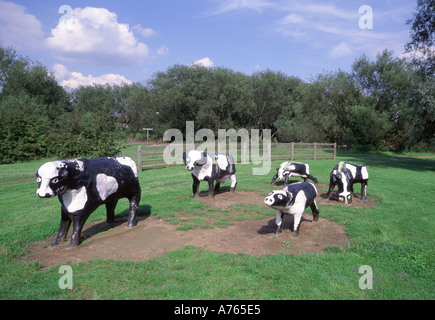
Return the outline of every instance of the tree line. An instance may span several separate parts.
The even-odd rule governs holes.
[[[406,22],[411,28],[410,41],[406,46],[407,59],[395,58],[392,51],[384,50],[371,61],[365,54],[354,61],[349,72],[341,70],[319,74],[308,82],[280,71],[266,70],[248,75],[221,67],[209,68],[198,66],[175,65],[155,74],[147,82],[116,86],[82,86],[73,90],[66,90],[58,84],[53,73],[40,63],[18,55],[13,48],[0,47],[0,164],[45,157],[57,157],[62,158],[111,156],[119,153],[118,140],[129,136],[135,138],[147,127],[154,128],[153,134],[161,138],[166,129],[175,128],[184,132],[187,121],[195,121],[195,131],[204,128],[211,129],[217,134],[218,129],[270,129],[274,140],[280,142],[332,142],[361,150],[429,150],[434,151],[435,105],[435,4],[433,0],[417,0],[417,12]]]
[[[217,129],[271,129],[273,140],[280,142],[333,142],[362,150],[432,150],[434,145],[435,79],[418,73],[404,60],[393,57],[393,53],[387,50],[380,53],[373,62],[364,55],[354,62],[350,72],[339,71],[319,74],[309,82],[272,70],[261,71],[248,75],[221,67],[211,68],[196,66],[176,65],[155,74],[145,83],[117,86],[100,85],[82,86],[73,90],[66,90],[57,83],[53,74],[45,66],[19,56],[10,48],[0,48],[0,162],[5,163],[42,157],[53,156],[64,158],[82,156],[92,157],[113,155],[118,152],[118,139],[129,136],[134,138],[143,133],[143,127],[152,127],[160,139],[166,129],[175,128],[185,131],[186,121],[195,121],[195,130],[206,128],[213,130],[217,135]]]

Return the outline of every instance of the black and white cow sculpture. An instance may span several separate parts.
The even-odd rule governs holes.
[[[115,158],[82,159],[48,162],[42,165],[37,172],[37,180],[38,184],[37,195],[42,198],[47,198],[57,196],[61,204],[61,220],[57,237],[52,246],[56,246],[65,239],[72,221],[73,225],[70,248],[79,245],[82,228],[89,216],[102,204],[106,204],[107,222],[114,222],[116,204],[120,198],[129,198],[129,206],[128,227],[136,226],[136,215],[141,195],[141,191],[138,179],[136,164],[130,157],[117,157]]]
[[[312,180],[314,183],[318,183],[317,179],[313,176],[310,173],[309,165],[301,163],[295,162],[288,161],[284,162],[276,169],[277,171],[271,182],[272,186],[277,179],[281,180],[285,180],[285,186],[289,185],[288,184],[289,177],[301,177],[306,183],[307,178]]]
[[[367,189],[367,185],[369,177],[367,169],[364,165],[355,165],[347,162],[341,161],[334,167],[330,175],[330,181],[328,193],[328,198],[338,200],[343,202],[346,204],[352,204],[352,196],[355,196],[353,186],[356,183],[361,183],[361,200],[366,203],[367,199],[366,194]],[[337,184],[338,186],[338,192],[332,192]]]
[[[294,183],[280,190],[274,190],[265,198],[264,202],[267,206],[277,210],[276,219],[277,228],[274,234],[278,234],[282,233],[282,223],[284,214],[290,214],[294,216],[293,225],[293,237],[298,237],[299,233],[300,225],[303,214],[306,208],[309,206],[312,212],[314,221],[318,221],[319,217],[319,211],[315,199],[317,195],[317,190],[313,184],[308,182],[297,182],[299,183]]]
[[[196,150],[191,150],[186,156],[186,152],[183,153],[183,157],[186,169],[192,172],[193,184],[193,198],[195,198],[198,192],[200,181],[207,181],[209,186],[208,195],[214,196],[219,190],[221,183],[225,183],[229,177],[231,180],[231,186],[230,191],[234,194],[237,183],[236,176],[236,170],[233,157],[227,154],[214,154]],[[216,181],[215,187],[213,190],[214,181]]]

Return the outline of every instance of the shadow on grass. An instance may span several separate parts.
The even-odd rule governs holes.
[[[115,216],[115,222],[111,223],[108,223],[105,221],[95,224],[83,231],[81,235],[81,242],[99,233],[105,232],[113,228],[115,228],[123,224],[127,223],[128,219],[129,210],[127,209],[120,213]],[[137,211],[136,221],[138,222],[143,221],[149,218],[151,214],[151,205],[140,205]]]
[[[355,164],[363,164],[367,166],[386,167],[390,167],[404,169],[414,171],[435,171],[435,158],[431,157],[423,158],[408,156],[393,155],[393,156],[377,152],[362,153],[344,152],[340,152],[339,157],[347,159],[345,160]]]

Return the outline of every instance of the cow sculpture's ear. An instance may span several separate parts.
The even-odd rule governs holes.
[[[183,159],[185,166],[186,164],[186,152],[183,152]]]
[[[284,189],[286,190],[286,193],[289,200],[288,199],[287,205],[289,205],[292,200],[293,197],[292,192],[291,194],[288,190],[288,188]]]
[[[59,174],[59,177],[64,178],[66,178],[68,175],[68,168],[66,164],[64,163],[63,162],[59,168],[58,167],[59,171],[58,170]]]
[[[207,152],[202,152],[202,157],[200,161],[197,161],[198,164],[203,166],[204,165],[207,163]]]

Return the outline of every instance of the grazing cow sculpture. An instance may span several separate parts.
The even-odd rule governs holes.
[[[367,189],[367,185],[369,177],[367,169],[364,165],[356,165],[343,161],[341,161],[335,166],[331,172],[330,177],[330,181],[328,193],[328,198],[341,201],[347,204],[352,204],[352,196],[355,196],[353,186],[356,183],[361,183],[361,200],[366,203],[367,199],[366,194]],[[338,192],[332,192],[337,184],[338,186]]]
[[[314,221],[318,221],[319,217],[319,211],[315,199],[317,195],[317,190],[313,184],[308,182],[297,182],[299,183],[294,183],[280,190],[274,190],[265,198],[264,202],[267,206],[277,210],[276,219],[277,228],[274,234],[278,234],[282,233],[282,223],[284,214],[290,214],[294,216],[293,225],[293,237],[298,237],[299,233],[300,225],[303,214],[306,208],[309,206],[312,212]]]
[[[318,183],[316,178],[310,174],[309,166],[310,165],[296,162],[286,161],[281,164],[280,167],[276,168],[277,172],[271,182],[272,186],[277,179],[281,180],[285,180],[285,186],[289,185],[288,184],[289,177],[295,176],[296,177],[301,177],[306,183],[307,178],[312,180],[314,183]]]
[[[36,193],[41,198],[47,198],[57,196],[61,204],[61,220],[56,241],[50,246],[55,246],[65,239],[72,221],[73,225],[70,248],[79,245],[81,232],[84,225],[90,214],[96,210],[100,205],[105,204],[107,213],[107,223],[115,222],[115,208],[119,198],[129,198],[129,205],[128,228],[136,225],[136,215],[141,195],[141,191],[138,179],[136,164],[130,157],[117,157],[115,158],[83,159],[48,162],[42,165],[37,172],[37,178],[38,188]]]
[[[208,195],[214,196],[219,191],[221,183],[225,183],[229,177],[231,180],[231,186],[230,191],[234,194],[237,183],[236,176],[236,170],[233,157],[227,154],[214,154],[196,150],[191,150],[186,156],[186,152],[183,153],[183,157],[186,169],[192,172],[193,184],[192,186],[193,190],[192,198],[195,198],[198,192],[200,181],[207,181],[209,185]],[[214,181],[216,181],[215,187],[213,190]]]

